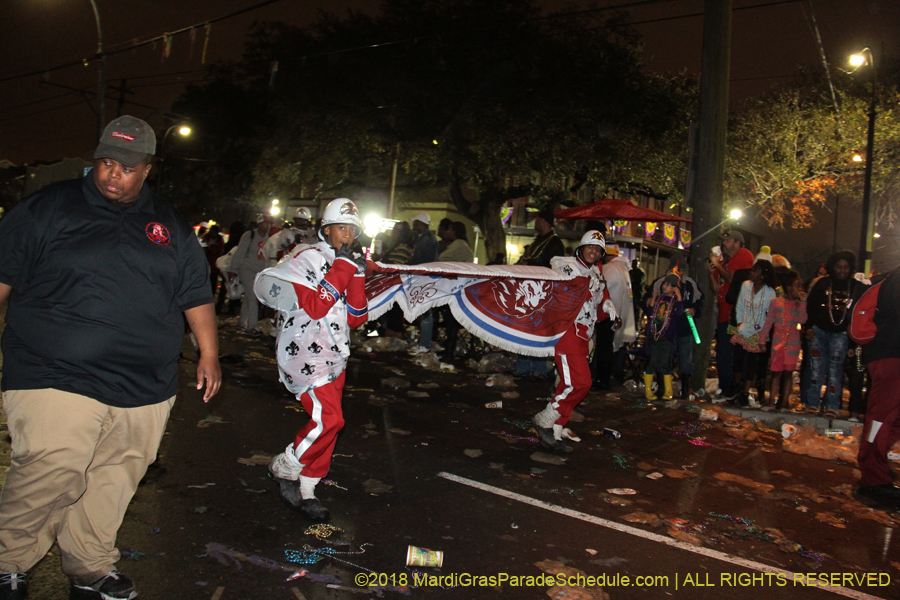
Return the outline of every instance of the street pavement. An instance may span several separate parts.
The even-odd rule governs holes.
[[[307,416],[278,381],[268,339],[236,336],[234,320],[220,319],[224,384],[221,393],[206,406],[192,383],[195,357],[188,343],[181,363],[182,385],[157,461],[148,473],[128,511],[119,535],[120,569],[135,579],[143,599],[205,599],[446,598],[656,598],[900,598],[900,551],[893,537],[900,515],[866,507],[851,496],[858,475],[853,464],[785,452],[777,422],[735,419],[736,427],[697,419],[707,403],[686,403],[672,409],[622,389],[609,394],[590,394],[569,425],[581,439],[567,458],[541,449],[528,420],[546,403],[551,384],[517,380],[517,398],[502,398],[503,390],[485,385],[487,377],[457,361],[458,372],[430,370],[414,365],[405,353],[366,353],[357,348],[349,366],[343,405],[346,425],[337,443],[331,471],[316,493],[331,511],[334,530],[309,530],[311,524],[279,501],[265,465],[266,458],[283,450]],[[66,599],[68,590],[55,547],[32,573],[33,598]],[[444,552],[442,569],[405,566],[410,545]],[[605,577],[603,588],[556,587],[541,575]],[[313,565],[292,563],[289,559],[318,549]],[[390,377],[410,383],[399,390],[381,384]],[[621,432],[619,440],[601,434],[605,427]],[[803,424],[803,417],[764,415]],[[503,400],[502,408],[486,408],[484,404]],[[8,462],[8,443],[0,456]]]

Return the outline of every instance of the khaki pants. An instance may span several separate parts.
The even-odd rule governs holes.
[[[125,409],[108,406],[90,398],[53,389],[4,391],[3,404],[12,441],[11,466],[0,496],[0,572],[27,572],[46,554],[55,539],[59,544],[63,571],[76,585],[92,583],[113,569],[120,556],[115,546],[117,533],[128,505],[148,467],[154,460],[175,397],[155,405]]]

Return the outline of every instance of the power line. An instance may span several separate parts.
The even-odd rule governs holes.
[[[282,0],[265,0],[256,4],[210,20],[161,35],[106,53],[106,55],[114,55],[148,45],[203,26],[235,17],[279,2]],[[307,55],[299,58],[312,58],[421,41],[425,39],[441,38],[496,28],[496,26],[449,32],[347,48]],[[646,7],[657,4],[664,4],[680,0],[639,0],[612,6],[595,8],[540,17],[531,21],[543,21],[600,12]],[[626,26],[635,26],[691,18],[702,17],[704,13],[698,12],[622,23]],[[42,74],[76,65],[85,64],[84,59],[50,68],[0,79],[0,83]],[[732,12],[743,11],[802,2],[804,0],[772,0],[736,8]],[[137,76],[128,78],[129,80],[165,77],[202,72],[208,69],[194,69],[170,74]],[[186,82],[162,82],[131,87],[143,88],[170,85],[183,85],[202,82],[205,78]],[[27,117],[80,104],[80,102],[74,103],[25,114],[13,118]],[[767,77],[732,79],[731,82],[791,78],[791,74]],[[130,104],[155,111],[159,108],[128,101]],[[69,95],[64,94],[39,101],[40,102]],[[587,28],[586,31],[594,30],[599,28]],[[6,118],[0,122],[10,120]]]
[[[202,27],[238,16],[276,3],[283,0],[265,0],[256,4],[213,19],[159,35],[141,42],[133,43],[117,50],[104,52],[104,56],[111,56],[169,39],[174,36]],[[0,83],[47,73],[78,65],[86,65],[91,62],[87,59],[79,59],[52,67],[17,75],[0,78]]]
[[[382,48],[389,46],[411,43],[418,43],[424,40],[434,39],[494,29],[500,26],[480,27],[466,30],[428,35],[335,50],[329,50],[298,57],[298,60],[322,57],[363,50]],[[645,0],[618,5],[588,9],[567,13],[563,13],[542,17],[522,22],[533,22],[550,20],[593,13],[646,6],[679,0]],[[704,12],[697,12],[678,15],[622,23],[621,26],[631,26],[649,24],[704,16]],[[735,12],[801,2],[804,0],[770,0],[772,1],[732,9]],[[607,25],[593,28],[585,28],[580,31],[593,31],[607,28]]]
[[[72,103],[66,104],[24,114],[2,118],[0,118],[0,122],[4,122],[42,114],[82,104],[85,100],[80,99],[77,101]]]
[[[282,0],[265,0],[256,4],[213,19],[150,38],[142,42],[134,43],[116,50],[105,52],[105,56],[110,56],[166,40],[177,35],[214,23],[229,19],[279,2]],[[459,35],[496,28],[496,26],[452,32],[441,33],[336,50],[325,51],[300,57],[302,59],[326,56],[368,49],[372,49],[455,35]],[[639,0],[616,5],[589,9],[540,17],[532,20],[534,22],[608,11],[647,7],[652,5],[674,2],[680,0]],[[0,78],[0,83],[47,73],[73,66],[88,65],[90,59],[79,59],[52,67],[17,75]],[[641,25],[704,16],[702,12],[624,23],[623,25]],[[733,8],[734,12],[794,3],[804,0],[771,0],[771,1],[743,7]]]

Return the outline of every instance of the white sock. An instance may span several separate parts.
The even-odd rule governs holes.
[[[552,428],[554,437],[557,441],[561,441],[562,440],[562,436],[563,426],[558,424],[553,424]]]
[[[299,480],[300,486],[301,498],[306,500],[315,498],[314,490],[321,478],[314,478],[306,477],[301,475]]]
[[[556,420],[560,418],[561,415],[553,408],[552,403],[548,403],[544,410],[536,414],[533,418],[533,423],[537,426],[543,428],[552,428]]]

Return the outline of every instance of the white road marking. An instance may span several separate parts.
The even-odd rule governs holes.
[[[770,573],[783,574],[790,581],[795,581],[793,572],[753,561],[742,559],[725,553],[702,547],[698,547],[664,536],[556,505],[486,484],[445,472],[438,472],[439,477],[519,502],[611,529],[623,533],[639,537],[749,569]],[[885,599],[852,589],[839,586],[808,586],[812,588],[826,590],[839,595],[860,600],[885,600]]]
[[[212,600],[219,600],[223,594],[225,588],[223,587],[218,587],[215,592],[211,599]]]

